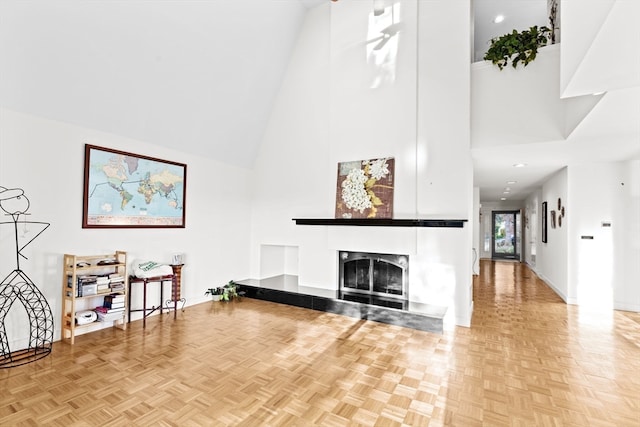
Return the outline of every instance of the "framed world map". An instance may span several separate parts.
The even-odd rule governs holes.
[[[85,144],[85,151],[83,210],[83,228],[185,228],[186,176],[186,164],[179,163],[131,153]]]

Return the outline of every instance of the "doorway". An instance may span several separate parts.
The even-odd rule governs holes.
[[[520,225],[520,211],[492,211],[492,258],[497,259],[520,259],[521,236]]]

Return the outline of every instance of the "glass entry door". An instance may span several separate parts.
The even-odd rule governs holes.
[[[493,233],[492,238],[493,242],[492,249],[492,258],[515,259],[520,259],[520,245],[521,241],[520,224],[520,211],[492,211],[493,225]]]

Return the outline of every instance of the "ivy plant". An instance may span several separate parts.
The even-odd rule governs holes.
[[[538,26],[532,26],[528,30],[518,31],[514,29],[511,33],[492,39],[490,47],[484,56],[484,60],[490,60],[502,70],[510,62],[515,69],[520,61],[525,66],[536,58],[538,47],[546,45],[551,34],[551,30],[545,26],[538,28]]]

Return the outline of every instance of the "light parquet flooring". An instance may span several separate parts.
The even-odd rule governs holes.
[[[133,322],[127,330],[108,329],[77,337],[75,346],[56,342],[51,356],[28,365],[0,371],[0,425],[107,426],[493,426],[640,426],[640,314],[627,312],[587,313],[565,303],[523,264],[485,261],[474,284],[474,314],[471,328],[453,327],[441,335],[250,299],[234,303],[207,303],[189,307],[174,320],[172,315],[148,318],[145,330],[141,321]]]

